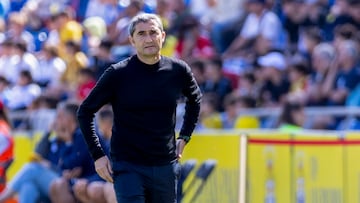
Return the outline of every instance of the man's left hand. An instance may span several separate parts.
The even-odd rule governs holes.
[[[186,144],[186,142],[182,139],[177,139],[176,142],[176,149],[177,159],[180,159],[182,157],[182,153],[184,148]]]

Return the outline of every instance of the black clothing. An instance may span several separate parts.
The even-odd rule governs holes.
[[[112,105],[114,113],[114,126],[113,124],[110,152],[112,161],[125,161],[138,164],[147,165],[165,165],[176,159],[175,128],[176,111],[177,101],[182,93],[187,99],[183,125],[179,135],[191,136],[197,122],[200,108],[201,92],[192,74],[188,65],[180,60],[162,57],[158,63],[151,65],[144,64],[139,60],[137,56],[132,56],[108,68],[89,95],[83,102],[79,109],[78,116],[79,122],[93,159],[95,160],[105,155],[98,141],[93,122],[94,114],[104,105],[108,103]]]
[[[98,56],[94,56],[93,59],[94,63],[93,65],[93,69],[95,73],[96,80],[98,80],[105,71],[109,66],[115,63],[115,61],[111,60],[107,60],[99,58]]]
[[[267,80],[261,90],[261,99],[265,102],[271,101],[272,102],[279,103],[281,99],[281,97],[285,95],[289,92],[290,88],[290,82],[285,78],[283,78],[281,82],[278,84],[274,83],[271,81]]]

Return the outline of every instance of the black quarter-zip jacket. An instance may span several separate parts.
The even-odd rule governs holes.
[[[114,121],[111,142],[110,153],[112,161],[128,161],[136,164],[149,165],[162,165],[167,164],[176,159],[175,126],[176,110],[177,102],[183,94],[186,98],[186,104],[183,125],[180,131],[180,135],[191,136],[198,119],[200,108],[201,92],[192,74],[189,66],[184,62],[180,60],[162,56],[158,63],[151,65],[146,64],[140,61],[136,55],[135,55],[109,67],[102,76],[88,96],[80,106],[78,113],[79,124],[94,161],[105,155],[95,131],[94,120],[95,114],[104,104],[111,103],[114,113]]]

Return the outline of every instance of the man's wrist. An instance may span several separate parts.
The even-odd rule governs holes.
[[[187,143],[190,141],[191,137],[189,136],[183,135],[179,135],[177,139],[181,139],[185,141]]]

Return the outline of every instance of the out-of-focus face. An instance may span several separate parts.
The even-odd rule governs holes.
[[[318,72],[322,73],[326,72],[330,65],[331,61],[331,60],[320,54],[313,54],[312,57],[312,65],[316,72]]]
[[[3,56],[11,56],[14,52],[14,50],[12,46],[6,45],[1,45],[0,48],[0,55]]]
[[[59,108],[58,107],[55,120],[55,124],[54,125],[56,134],[59,139],[65,141],[69,139],[67,136],[70,134],[66,133],[70,130],[68,130],[69,128],[67,127],[71,125],[70,124],[69,122],[73,122],[74,119],[70,116],[71,115],[64,110],[65,109]]]
[[[200,83],[204,82],[204,76],[202,72],[197,68],[192,68],[192,72],[196,81],[198,82],[196,83]]]
[[[263,72],[263,77],[265,80],[273,78],[273,77],[278,75],[282,73],[275,68],[276,67],[272,67],[268,66],[270,67],[263,67],[262,71],[263,70],[262,74]]]
[[[265,7],[265,5],[261,3],[255,2],[247,2],[247,9],[250,13],[261,14],[263,10]]]
[[[302,76],[301,73],[293,68],[290,68],[289,71],[289,75],[288,73],[289,77],[288,77],[290,81],[291,82],[293,82],[291,83],[298,81],[300,79],[301,79]]]
[[[150,21],[144,23],[142,22],[138,23],[135,27],[135,30],[132,36],[130,36],[130,41],[135,48],[139,57],[150,58],[152,58],[160,55],[160,51],[162,47],[162,45],[165,39],[165,32],[164,32],[159,28],[154,20],[150,20]]]
[[[28,78],[26,76],[20,75],[17,81],[17,84],[21,86],[24,86],[29,84],[30,82]]]
[[[360,22],[360,4],[358,3],[359,4],[351,5],[349,11],[350,9],[350,14],[353,19],[358,22]]]
[[[58,125],[62,128],[66,128],[68,125],[68,123],[73,121],[73,119],[71,115],[63,109],[61,108],[60,108],[57,110],[57,114],[56,119]]]
[[[111,136],[111,134],[107,134],[107,132],[111,131],[113,123],[111,119],[99,119],[98,122],[99,129],[103,134],[104,136],[108,136],[108,135]],[[111,137],[107,137],[109,138]]]
[[[303,126],[305,122],[306,116],[304,110],[305,109],[300,109],[296,111],[294,111],[292,112],[292,116],[294,120],[295,123],[299,126]]]
[[[262,55],[266,55],[264,54],[268,53],[271,48],[272,44],[271,40],[265,38],[265,37],[261,35],[257,37],[255,43],[255,49],[257,53],[257,54]]]
[[[220,72],[218,68],[217,68],[215,64],[210,63],[206,64],[205,71],[205,79],[208,80],[215,82],[219,80],[221,77],[221,70]]]

